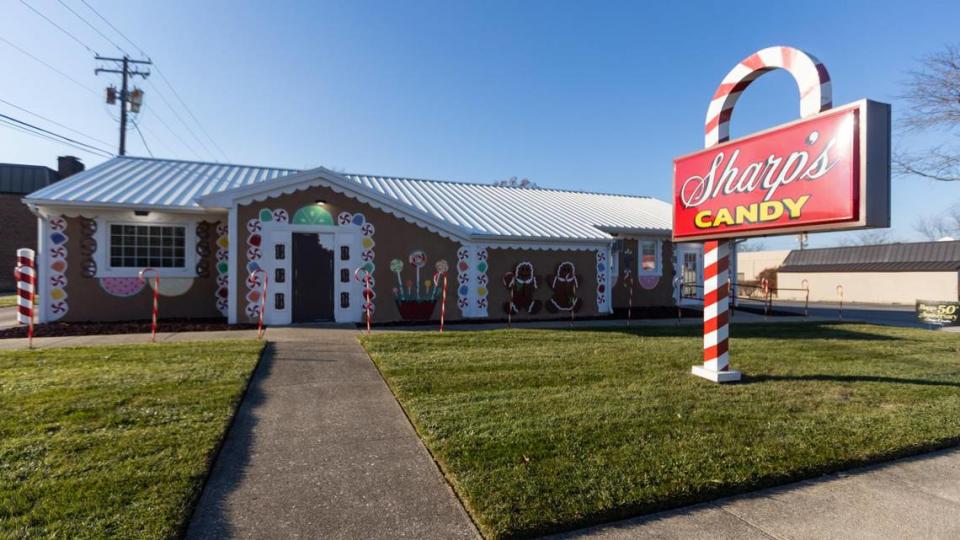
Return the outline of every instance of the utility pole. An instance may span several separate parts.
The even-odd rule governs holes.
[[[151,60],[134,60],[125,55],[121,58],[102,57],[98,55],[94,58],[99,61],[110,61],[122,63],[122,70],[101,68],[95,68],[95,74],[106,73],[112,73],[121,74],[122,78],[121,89],[119,97],[120,113],[120,124],[119,155],[123,156],[126,152],[126,137],[127,111],[128,103],[136,109],[132,112],[138,112],[142,99],[143,92],[135,88],[133,95],[128,90],[128,78],[138,76],[145,79],[150,75],[150,71],[140,71],[136,69],[130,70],[130,64],[152,65]],[[111,86],[107,88],[107,103],[112,104],[116,101],[115,88]],[[136,98],[131,101],[131,94]]]

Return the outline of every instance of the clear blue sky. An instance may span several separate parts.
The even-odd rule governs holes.
[[[361,2],[141,1],[86,0],[155,60],[226,156],[220,158],[199,128],[192,128],[210,150],[195,141],[163,101],[177,101],[156,75],[144,86],[146,107],[139,121],[156,156],[296,167],[323,165],[345,171],[487,182],[512,176],[527,177],[543,186],[651,195],[669,200],[672,157],[701,148],[705,107],[721,78],[738,60],[765,46],[784,44],[808,50],[825,62],[833,78],[836,105],[867,97],[892,103],[896,119],[901,84],[919,57],[958,40],[959,2],[515,2]],[[116,109],[0,40],[0,98],[107,142],[115,152]],[[99,93],[116,78],[92,74],[97,64],[89,52],[16,0],[0,0],[0,35]],[[790,76],[777,72],[762,77],[740,100],[731,127],[736,137],[798,116],[797,90]],[[894,178],[894,237],[906,240],[918,238],[912,227],[918,216],[936,213],[960,199],[960,184],[939,184],[918,179]],[[56,156],[72,150],[0,126],[0,161],[53,165]],[[118,54],[114,47],[55,0],[24,0],[105,56]],[[123,47],[137,52],[78,0],[61,0]],[[907,136],[895,131],[894,147],[918,147],[956,136]],[[67,131],[0,103],[0,112],[70,135]],[[129,132],[129,154],[147,155],[136,133]],[[793,238],[763,240],[767,247],[793,247]],[[840,240],[837,235],[818,235],[812,245],[828,245]],[[90,167],[104,159],[79,153]],[[190,146],[190,150],[163,126],[163,121]]]

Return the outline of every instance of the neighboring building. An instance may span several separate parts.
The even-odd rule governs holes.
[[[750,282],[760,280],[759,275],[764,269],[778,269],[791,251],[787,250],[756,251],[748,252],[737,250],[736,255],[736,280],[738,283],[745,282]]]
[[[844,302],[895,304],[914,304],[916,300],[953,301],[960,299],[960,241],[941,241],[937,242],[902,243],[878,245],[799,250],[791,251],[778,272],[779,298],[803,300],[805,292],[784,290],[804,288],[804,279],[809,284],[810,300],[836,302],[839,298],[836,286],[843,286]]]
[[[265,319],[270,324],[323,320],[360,322],[368,301],[377,322],[439,318],[438,295],[430,281],[440,260],[449,267],[447,318],[505,319],[509,308],[519,318],[569,317],[571,306],[582,316],[606,315],[629,304],[627,272],[635,279],[633,306],[672,306],[675,256],[671,241],[671,205],[654,198],[337,173],[321,167],[306,171],[142,158],[118,157],[83,173],[30,194],[25,201],[42,216],[40,266],[41,321],[71,321],[145,319],[150,312],[152,277],[147,287],[136,276],[144,266],[160,273],[161,317],[226,317],[231,322],[252,322],[256,319],[263,276],[269,277]],[[702,283],[700,246],[683,245],[675,258]],[[373,277],[369,290],[357,276],[360,267]]]
[[[0,273],[0,292],[15,289],[15,283],[12,271],[6,271],[16,264],[16,250],[22,248],[36,249],[37,233],[37,218],[22,201],[23,196],[40,189],[84,169],[83,164],[74,156],[60,156],[58,160],[58,171],[43,166],[0,163],[0,220],[0,257],[7,263],[2,266],[5,270]]]

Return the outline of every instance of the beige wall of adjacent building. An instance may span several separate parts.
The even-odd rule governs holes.
[[[804,273],[782,272],[778,274],[779,299],[803,300],[805,293],[801,291],[791,291],[785,289],[802,289],[804,278],[809,282],[810,302],[837,302],[839,297],[836,289],[838,285],[843,285],[844,301],[851,302],[893,304],[914,304],[918,299],[956,301],[960,296],[960,272],[814,272]]]
[[[772,250],[770,251],[742,252],[737,252],[736,270],[737,274],[737,281],[753,281],[757,280],[760,272],[768,268],[779,268],[791,250]]]

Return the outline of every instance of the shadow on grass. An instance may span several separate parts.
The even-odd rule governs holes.
[[[212,456],[207,478],[182,536],[186,538],[227,538],[235,536],[226,502],[231,494],[239,485],[245,474],[254,442],[254,429],[257,423],[256,410],[266,400],[262,384],[269,376],[276,359],[275,345],[269,341],[264,347],[259,361],[252,374],[245,392],[241,396],[232,420],[217,451]]]
[[[812,374],[810,375],[770,375],[744,376],[743,383],[756,383],[790,381],[844,382],[867,382],[893,384],[903,384],[929,386],[943,386],[960,388],[960,382],[943,381],[865,375],[838,375]]]
[[[731,326],[730,335],[731,339],[750,338],[765,338],[783,340],[797,340],[822,339],[872,341],[899,341],[904,339],[885,332],[889,329],[878,327],[878,333],[867,332],[850,328],[861,324],[850,323],[796,322],[798,323],[745,323]],[[593,332],[616,333],[647,337],[701,337],[703,332],[701,325],[686,325],[658,326],[587,327],[576,327],[566,329],[575,332]]]

